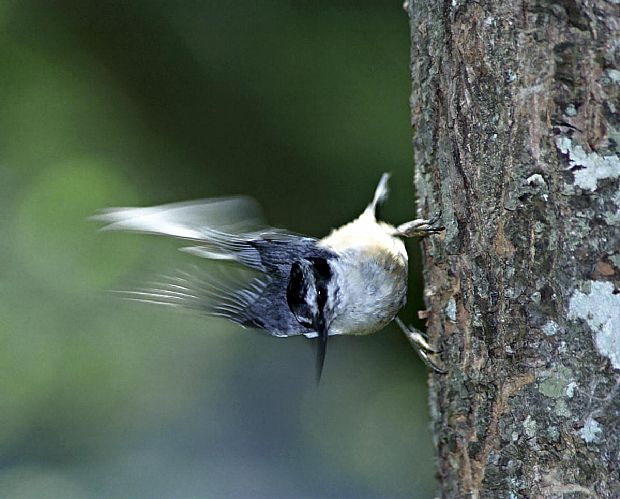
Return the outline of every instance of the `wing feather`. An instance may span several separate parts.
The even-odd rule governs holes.
[[[253,231],[262,228],[264,224],[259,205],[250,197],[236,196],[238,197],[217,198],[188,202],[174,203],[150,207],[131,207],[111,208],[103,210],[92,218],[107,224],[101,230],[119,230],[166,235],[184,239],[202,240],[209,237],[208,232],[212,230],[224,234],[235,234]]]
[[[107,224],[101,230],[128,231],[168,236],[191,241],[192,245],[181,248],[185,252],[220,263],[192,267],[186,270],[181,270],[138,289],[120,292],[126,299],[183,308],[226,319],[243,326],[262,329],[275,336],[303,335],[317,337],[317,332],[300,324],[289,309],[286,299],[286,289],[292,263],[301,257],[334,257],[330,250],[316,247],[316,239],[290,233],[265,225],[256,202],[246,197],[232,197],[171,204],[144,208],[113,208],[104,210],[92,218]],[[230,265],[227,261],[240,265]]]

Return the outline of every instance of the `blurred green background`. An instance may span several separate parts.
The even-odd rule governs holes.
[[[271,224],[318,236],[356,216],[368,202],[381,172],[392,171],[392,196],[384,212],[395,223],[414,218],[409,116],[408,23],[400,2],[232,1],[1,1],[0,6],[0,394],[0,497],[357,497],[430,497],[434,489],[433,453],[427,417],[426,371],[395,326],[370,337],[332,339],[321,386],[315,387],[313,344],[304,338],[274,339],[223,322],[115,299],[105,290],[127,287],[156,273],[170,271],[186,259],[172,242],[153,237],[99,232],[86,218],[104,206],[155,204],[242,192],[259,199]],[[422,306],[419,271],[414,271],[406,317],[411,321]],[[416,243],[412,265],[419,268]]]

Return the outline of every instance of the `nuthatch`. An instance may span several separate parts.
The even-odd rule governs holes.
[[[120,230],[165,235],[191,241],[191,246],[182,249],[196,256],[212,260],[228,261],[248,270],[240,277],[231,270],[220,274],[181,273],[145,290],[126,292],[127,297],[137,300],[187,308],[227,319],[242,326],[261,329],[277,337],[301,335],[318,339],[317,378],[321,376],[328,339],[330,335],[364,335],[379,331],[394,319],[425,363],[437,372],[443,372],[428,356],[438,352],[428,344],[421,332],[404,324],[396,315],[406,302],[408,267],[408,256],[402,238],[424,236],[444,230],[437,224],[440,214],[429,220],[419,219],[396,226],[377,220],[377,210],[387,198],[389,176],[386,172],[381,178],[371,202],[359,217],[320,240],[261,225],[258,206],[251,199],[244,197],[221,198],[143,208],[114,208],[105,210],[94,218],[107,223],[103,230]]]

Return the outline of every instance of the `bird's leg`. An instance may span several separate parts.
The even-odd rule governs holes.
[[[445,227],[441,225],[436,225],[441,216],[441,212],[440,212],[430,219],[418,219],[399,225],[396,229],[395,235],[402,237],[422,237],[433,234],[437,234],[445,229]]]
[[[441,353],[439,352],[441,351],[433,347],[428,343],[423,334],[412,326],[406,326],[400,318],[396,317],[395,320],[398,325],[405,334],[407,338],[423,362],[430,368],[437,373],[442,374],[448,373],[445,369],[441,368],[431,359],[429,355]]]

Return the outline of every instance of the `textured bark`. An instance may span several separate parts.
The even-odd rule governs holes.
[[[424,241],[424,266],[429,338],[443,349],[441,358],[449,374],[432,376],[430,401],[443,497],[565,497],[620,497],[620,164],[617,147],[620,140],[620,20],[618,0],[496,1],[458,1],[411,0],[408,7],[411,23],[413,93],[411,103],[420,215],[430,215],[442,208],[446,235]]]

